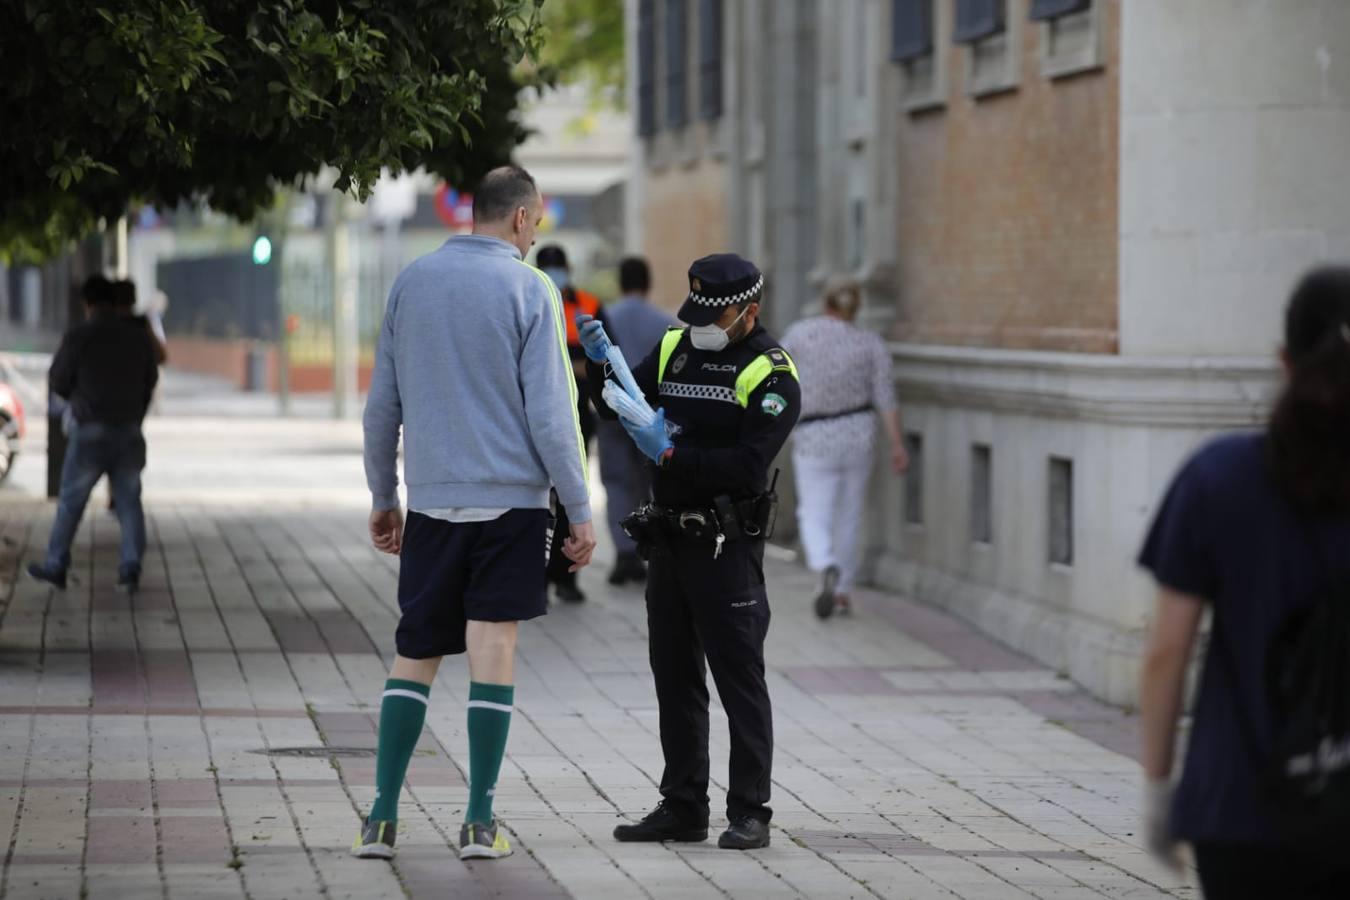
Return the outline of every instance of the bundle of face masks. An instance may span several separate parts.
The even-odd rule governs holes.
[[[607,378],[602,389],[602,399],[615,413],[632,424],[641,427],[649,427],[656,418],[656,413],[646,401],[620,349],[612,344],[605,354],[612,373],[619,383]],[[667,434],[673,436],[679,432],[679,428],[667,420]]]

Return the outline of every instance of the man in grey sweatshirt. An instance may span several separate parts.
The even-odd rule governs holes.
[[[575,387],[558,291],[546,275],[523,262],[542,215],[542,201],[532,176],[516,166],[490,171],[474,196],[474,234],[453,237],[438,250],[413,262],[395,280],[387,306],[364,422],[366,476],[373,500],[369,531],[376,549],[401,556],[398,595],[401,615],[396,634],[396,660],[381,703],[375,802],[352,849],[360,857],[388,859],[394,852],[398,797],[410,758],[422,731],[432,682],[443,656],[468,651],[471,682],[468,696],[469,796],[460,839],[460,858],[498,858],[512,852],[491,811],[513,705],[513,664],[518,622],[546,613],[545,571],[549,549],[549,491],[554,486],[571,526],[563,550],[575,571],[588,564],[595,545]],[[409,511],[406,527],[400,507],[396,459],[401,427]]]

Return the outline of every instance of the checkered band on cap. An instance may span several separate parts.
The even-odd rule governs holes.
[[[749,300],[759,295],[763,286],[763,275],[761,274],[754,284],[748,289],[739,293],[723,297],[716,297],[691,291],[688,295],[687,300],[702,306],[715,308],[731,306],[741,302]]]

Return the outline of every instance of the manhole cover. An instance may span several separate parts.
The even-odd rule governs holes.
[[[250,752],[271,756],[324,758],[337,757],[359,758],[366,757],[373,757],[377,754],[375,748],[353,747],[287,747],[283,748],[260,749]]]

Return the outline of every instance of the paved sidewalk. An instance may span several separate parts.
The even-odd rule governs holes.
[[[706,845],[619,845],[608,836],[615,824],[652,806],[661,767],[642,602],[637,591],[606,589],[603,563],[584,574],[591,601],[522,627],[516,711],[496,803],[519,852],[505,861],[462,864],[452,851],[466,799],[465,662],[449,659],[434,687],[427,729],[411,766],[395,864],[353,860],[346,851],[373,793],[375,726],[394,630],[396,561],[368,547],[352,426],[318,426],[310,446],[268,456],[261,484],[284,483],[287,471],[306,489],[273,500],[199,469],[198,452],[229,445],[219,432],[235,423],[152,424],[152,465],[163,469],[163,492],[149,481],[152,539],[143,592],[132,601],[114,592],[116,522],[92,511],[81,534],[74,585],[62,594],[14,576],[45,539],[52,508],[12,491],[0,498],[0,823],[6,846],[0,892],[5,897],[579,897],[1056,898],[1197,896],[1139,850],[1132,720],[1091,700],[1055,674],[993,644],[953,619],[898,598],[864,592],[854,616],[820,623],[809,613],[810,579],[788,563],[768,565],[774,614],[768,657],[777,731],[773,847],[744,855]],[[311,462],[336,458],[359,479],[317,491]],[[727,749],[726,724],[714,710],[714,778],[723,781]],[[276,423],[277,435],[302,437],[292,424]]]

